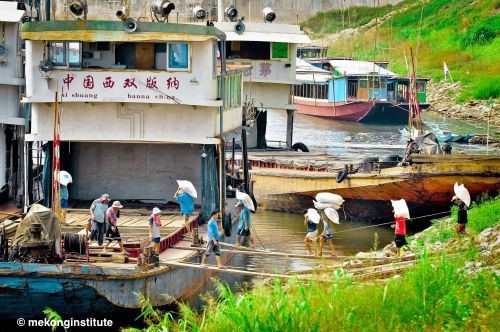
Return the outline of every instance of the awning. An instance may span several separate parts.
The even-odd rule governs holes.
[[[54,21],[32,22],[23,24],[22,29],[21,38],[29,40],[54,41],[76,41],[97,42],[101,41],[118,42],[139,42],[143,41],[154,42],[179,41],[204,41],[217,38],[224,35],[224,33],[213,27],[188,24],[173,24],[142,22],[137,22],[137,30],[133,32],[125,32],[122,21],[89,21],[76,20],[72,21]]]

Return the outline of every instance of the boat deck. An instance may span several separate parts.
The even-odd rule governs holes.
[[[145,210],[134,210],[122,209],[118,221],[118,226],[124,246],[132,257],[137,257],[140,249],[140,243],[145,240],[149,239],[149,211]],[[160,245],[162,252],[173,245],[172,235],[175,237],[175,242],[180,241],[184,235],[186,231],[184,227],[184,217],[179,213],[177,209],[162,210],[161,216],[162,226],[160,229],[161,241]],[[66,221],[62,224],[61,233],[70,233],[87,234],[85,227],[89,219],[89,215],[88,210],[80,209],[67,209]],[[89,246],[90,251],[98,250],[102,250],[102,246],[99,246],[96,241],[92,241]],[[107,248],[113,251],[119,251],[119,244],[114,240]],[[199,209],[193,212],[190,222],[193,226],[200,211]]]

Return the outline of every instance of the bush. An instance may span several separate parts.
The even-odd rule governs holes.
[[[496,36],[496,32],[492,28],[482,25],[471,29],[466,32],[462,38],[461,43],[461,47],[464,48],[471,46],[478,45],[483,45],[487,44],[493,40]]]

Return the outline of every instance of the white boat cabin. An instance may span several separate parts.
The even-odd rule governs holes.
[[[60,116],[61,168],[73,174],[73,183],[70,187],[70,198],[90,200],[105,192],[115,198],[154,201],[171,201],[177,187],[176,178],[189,180],[200,189],[202,179],[210,176],[202,173],[202,163],[210,164],[209,169],[216,172],[215,147],[220,141],[220,110],[223,110],[223,134],[240,127],[242,115],[242,69],[237,66],[229,66],[223,71],[217,61],[218,51],[217,40],[224,37],[224,33],[213,27],[184,24],[138,22],[135,31],[129,31],[122,21],[51,21],[27,23],[23,27],[22,37],[26,40],[26,65],[27,87],[25,102],[32,104],[32,127],[28,139],[32,141],[54,141],[56,99]]]

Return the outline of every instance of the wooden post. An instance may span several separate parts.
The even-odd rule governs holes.
[[[242,152],[243,169],[244,181],[244,185],[245,193],[250,194],[249,189],[249,184],[248,163],[248,156],[247,143],[246,130],[244,127],[241,132]]]
[[[287,148],[291,149],[291,148],[293,144],[293,126],[294,114],[295,110],[291,109],[287,109],[287,123],[286,142]]]

